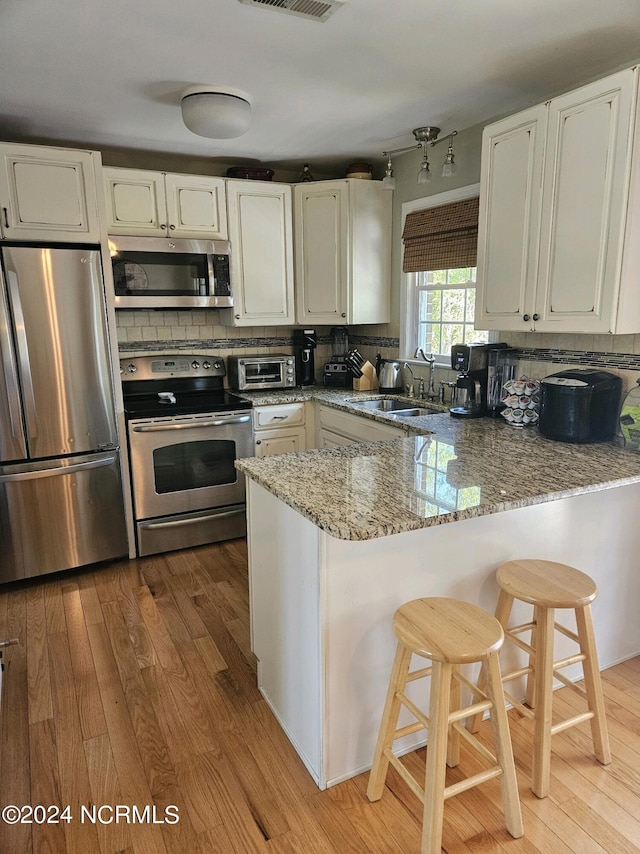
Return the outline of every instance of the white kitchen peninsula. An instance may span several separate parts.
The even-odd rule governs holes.
[[[435,434],[238,462],[247,477],[252,646],[258,659],[258,685],[320,789],[363,771],[370,765],[395,647],[391,626],[392,613],[403,601],[424,596],[450,596],[476,603],[493,612],[498,592],[493,577],[496,566],[507,559],[531,556],[573,564],[593,577],[600,590],[593,609],[601,667],[606,667],[640,653],[640,595],[638,503],[640,499],[640,456],[611,445],[574,446],[543,439],[537,433],[484,419],[459,422],[443,414],[416,420],[416,427],[430,428]],[[420,743],[423,733],[407,737],[401,747],[408,749]]]

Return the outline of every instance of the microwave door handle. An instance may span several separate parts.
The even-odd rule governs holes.
[[[26,332],[17,275],[14,270],[8,270],[7,275],[8,286],[15,322],[15,335],[20,367],[20,372],[23,384],[23,396],[25,407],[26,419],[30,438],[37,438],[37,415]]]
[[[18,438],[23,437],[20,415],[20,406],[19,393],[12,344],[10,337],[8,313],[4,295],[0,293],[0,354],[4,354],[2,359],[9,418],[13,437]],[[0,267],[0,288],[3,280],[2,271]]]
[[[251,415],[245,416],[236,416],[225,420],[221,419],[194,421],[190,422],[140,425],[133,425],[132,431],[138,433],[161,432],[198,428],[200,427],[221,426],[250,422]]]

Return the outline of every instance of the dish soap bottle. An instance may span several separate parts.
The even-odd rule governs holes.
[[[628,393],[623,403],[620,415],[620,427],[625,442],[625,446],[635,450],[640,450],[640,379],[637,379],[637,386]]]

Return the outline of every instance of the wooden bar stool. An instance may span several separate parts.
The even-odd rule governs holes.
[[[548,796],[550,779],[551,736],[577,724],[590,720],[595,757],[603,764],[609,764],[611,760],[603,697],[591,611],[591,603],[597,595],[597,586],[588,575],[568,565],[545,560],[525,559],[504,563],[496,570],[496,579],[501,588],[495,616],[504,628],[506,638],[528,653],[528,665],[502,675],[503,683],[527,675],[525,704],[506,692],[506,697],[521,713],[535,721],[531,790],[540,798]],[[552,699],[554,678],[586,699],[587,711],[554,724],[552,720]],[[514,598],[533,605],[533,622],[508,627]],[[562,659],[554,660],[554,629],[578,644],[579,653]],[[579,687],[558,671],[580,661],[583,669],[585,688]],[[555,622],[555,609],[572,609],[575,613],[577,633]],[[482,715],[477,714],[469,722],[469,729],[474,732]],[[531,630],[530,645],[518,636]]]
[[[498,657],[505,636],[500,624],[493,616],[475,605],[448,598],[422,598],[405,603],[394,614],[393,627],[398,643],[367,790],[369,801],[377,801],[382,796],[389,763],[393,765],[411,789],[423,802],[422,854],[440,854],[444,800],[494,777],[500,777],[506,824],[509,833],[516,838],[524,834]],[[424,789],[392,751],[393,740],[427,728],[429,735]],[[459,763],[460,736],[464,737],[492,766],[451,786],[445,786],[446,765],[453,767]],[[497,758],[460,723],[465,717],[490,711]],[[428,717],[405,693],[406,684],[431,675],[429,711]],[[481,690],[462,675],[460,665],[482,661],[485,689]],[[460,708],[460,683],[482,700],[466,708]],[[418,721],[397,729],[398,718],[403,704]],[[432,666],[410,672],[412,654],[431,660]]]

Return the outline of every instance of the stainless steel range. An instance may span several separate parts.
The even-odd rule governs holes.
[[[223,359],[201,355],[181,355],[169,357],[138,357],[120,361],[127,424],[136,527],[137,551],[140,556],[239,537],[246,533],[244,476],[234,468],[235,459],[253,455],[251,402],[226,391],[223,386],[225,368]]]

